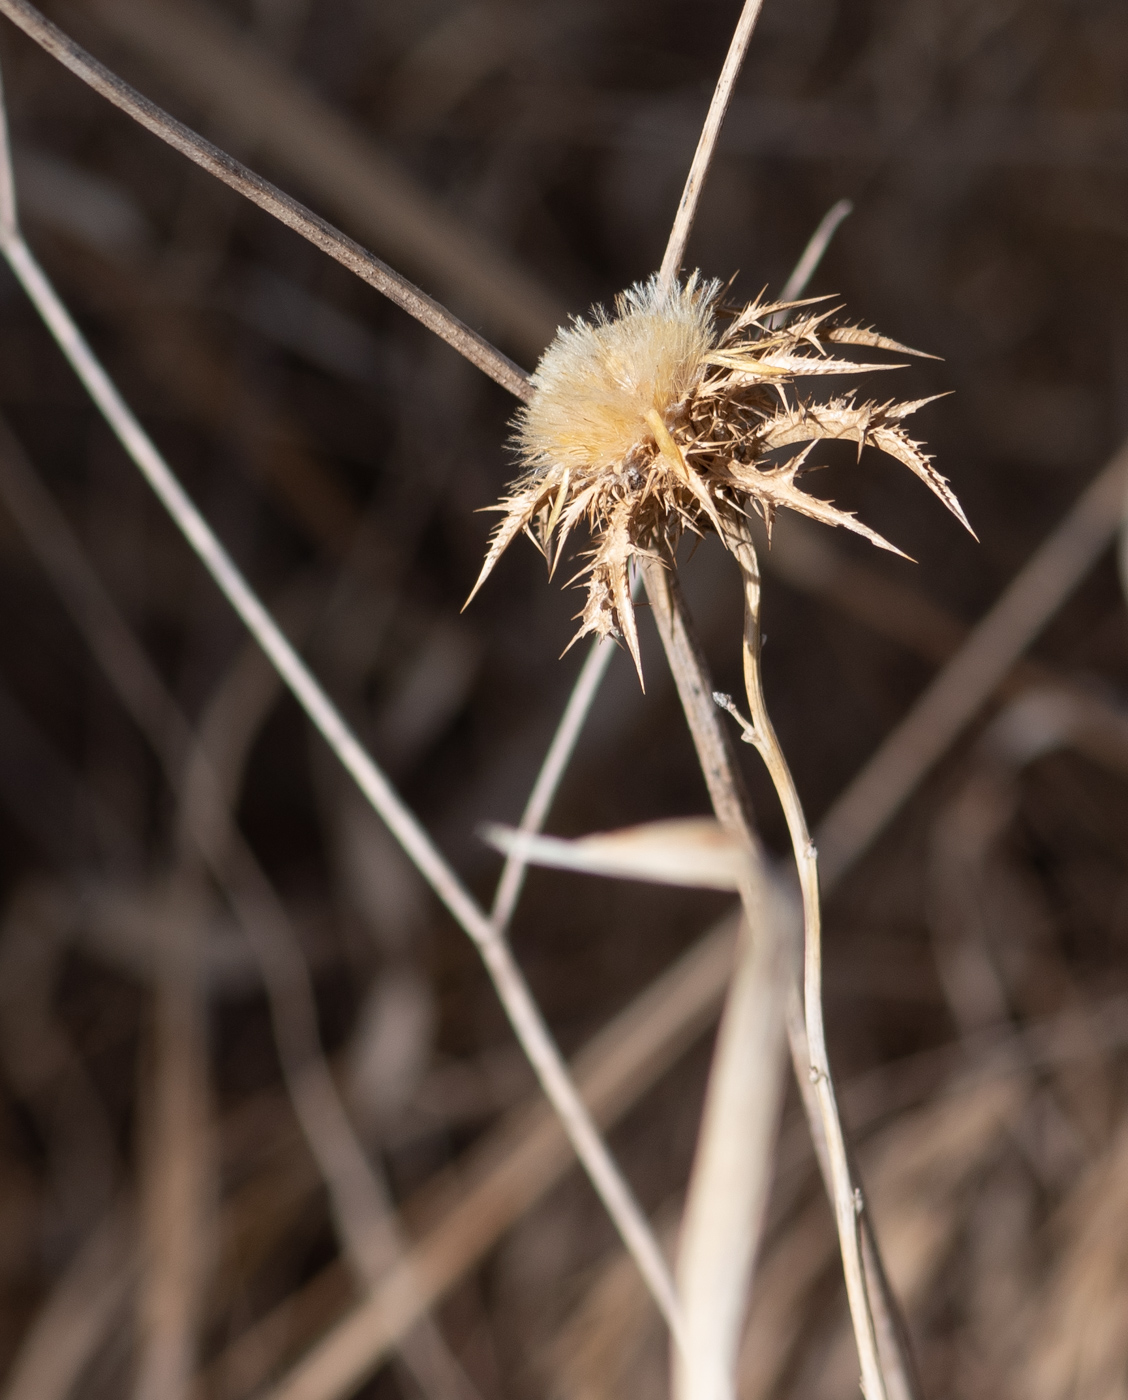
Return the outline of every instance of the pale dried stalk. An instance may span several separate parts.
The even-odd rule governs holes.
[[[660,283],[667,289],[672,287],[680,271],[686,246],[695,217],[699,200],[713,157],[716,144],[763,0],[746,0],[713,94],[671,231],[659,273]]]
[[[577,1091],[511,951],[362,745],[259,599],[122,398],[26,245],[18,228],[5,117],[0,128],[0,249],[91,399],[235,611],[356,784],[454,918],[476,944],[517,1037],[603,1203],[640,1268],[676,1339],[681,1328],[676,1290],[657,1241]]]
[[[833,204],[820,221],[784,286],[778,299],[785,302],[793,301],[801,297],[824,255],[839,226],[853,211],[853,202],[847,199],[842,199]]]
[[[675,1358],[674,1394],[684,1400],[732,1400],[746,1302],[769,1193],[784,1081],[784,1015],[793,941],[791,912],[777,895],[776,908],[753,930],[742,928],[736,964],[720,1026],[683,1217],[676,1275],[685,1318],[686,1354]]]
[[[591,647],[578,676],[535,781],[517,829],[522,835],[538,832],[544,824],[558,787],[567,768],[593,703],[617,648],[610,639],[599,639]],[[510,923],[523,887],[528,865],[520,843],[507,855],[497,887],[490,916],[499,934],[503,934]]]
[[[822,1008],[821,919],[817,856],[796,787],[764,702],[761,674],[760,578],[757,556],[750,534],[728,542],[742,569],[745,598],[745,621],[743,645],[744,677],[752,724],[743,724],[744,738],[756,748],[768,770],[785,814],[798,872],[803,905],[804,933],[804,1016],[809,1061],[803,1068],[812,1085],[820,1116],[847,1291],[861,1366],[863,1391],[868,1400],[888,1400],[868,1292],[859,1221],[865,1203],[852,1177],[829,1065]],[[725,707],[736,713],[730,700]]]
[[[713,703],[706,665],[688,618],[674,569],[648,558],[641,573],[718,821],[745,844],[749,874],[742,894],[747,926],[729,993],[710,1077],[706,1108],[689,1186],[679,1249],[678,1276],[686,1327],[686,1347],[675,1361],[675,1394],[682,1400],[726,1400],[733,1395],[740,1324],[761,1233],[782,1092],[784,1012],[794,938],[785,898],[774,886],[754,825],[729,738]]]

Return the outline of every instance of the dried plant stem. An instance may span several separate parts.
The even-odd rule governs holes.
[[[642,576],[718,820],[745,843],[749,874],[742,894],[746,922],[714,1056],[701,1132],[689,1185],[679,1245],[678,1279],[685,1319],[686,1347],[675,1363],[675,1394],[679,1400],[727,1400],[735,1394],[735,1371],[740,1329],[766,1207],[782,1089],[784,1015],[794,935],[786,899],[775,885],[756,832],[727,731],[718,720],[704,659],[686,613],[674,569],[650,558],[642,565]]]
[[[562,716],[532,788],[518,828],[521,833],[534,833],[541,829],[571,758],[593,703],[617,648],[610,639],[601,639],[592,645],[574,685]],[[491,912],[492,920],[500,935],[508,928],[523,887],[528,862],[519,843],[506,858],[498,884]]]
[[[779,896],[755,929],[744,926],[719,1032],[681,1228],[676,1276],[685,1317],[686,1353],[675,1359],[674,1395],[679,1400],[732,1400],[746,1302],[770,1187],[778,1122],[784,1086],[784,1010],[790,977],[791,911]]]
[[[658,1243],[576,1089],[512,953],[380,769],[371,758],[243,576],[113,384],[24,241],[18,227],[5,122],[0,127],[0,250],[94,403],[220,589],[354,781],[451,914],[476,944],[520,1043],[598,1193],[640,1269],[676,1339],[680,1337],[680,1316],[675,1287]]]
[[[799,796],[766,707],[761,681],[760,577],[757,556],[749,534],[729,543],[741,566],[745,591],[744,676],[752,724],[744,726],[744,739],[755,747],[767,768],[783,808],[794,852],[803,903],[804,937],[804,1016],[808,1053],[807,1072],[820,1116],[848,1297],[862,1372],[862,1388],[868,1400],[888,1400],[868,1292],[859,1221],[865,1204],[860,1187],[855,1184],[850,1167],[827,1054],[822,1006],[821,917],[817,856]]]
[[[659,274],[661,284],[668,289],[672,286],[680,271],[688,239],[694,221],[701,192],[713,158],[716,144],[763,0],[746,0],[731,43],[706,116],[665,251]]]
[[[725,731],[720,727],[704,660],[695,642],[674,573],[655,563],[644,566],[643,575],[663,644],[675,679],[718,819],[732,830],[739,830],[754,850],[758,850],[743,784]],[[886,1397],[868,1294],[874,1293],[889,1368],[899,1382],[898,1390],[902,1396],[913,1396],[911,1363],[902,1344],[898,1312],[889,1292],[868,1220],[863,1223],[872,1268],[865,1272],[852,1179],[836,1112],[834,1118],[840,1145],[837,1171],[832,1169],[825,1125],[825,1090],[830,1089],[830,1106],[833,1111],[833,1090],[828,1071],[818,1094],[810,1072],[815,1059],[807,1048],[806,1015],[797,987],[785,995],[794,1058],[817,1150],[825,1165],[824,1177],[838,1217],[838,1197],[843,1194],[848,1205],[853,1264],[844,1261],[844,1269],[854,1268],[855,1298],[860,1296],[868,1321],[867,1345],[869,1374],[877,1377],[877,1386],[866,1390],[870,1397]],[[762,919],[754,919],[753,928],[761,927]],[[820,1001],[817,1026],[822,1026]],[[825,1068],[825,1039],[821,1053]],[[811,845],[808,836],[800,849]],[[817,908],[817,872],[814,887]]]
[[[159,108],[92,57],[25,0],[0,0],[0,10],[30,37],[89,86],[166,143],[325,252],[433,331],[472,363],[519,398],[527,396],[527,378],[522,370],[483,338],[387,264],[281,190]]]

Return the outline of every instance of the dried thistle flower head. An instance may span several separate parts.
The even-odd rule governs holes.
[[[583,521],[594,543],[579,578],[587,578],[588,595],[575,641],[585,634],[622,636],[641,674],[635,615],[630,595],[629,564],[633,555],[670,559],[683,531],[712,527],[726,543],[738,518],[756,510],[770,530],[776,510],[784,506],[828,524],[844,526],[883,548],[901,553],[849,513],[803,491],[796,482],[813,444],[823,438],[875,445],[917,474],[964,524],[968,524],[948,484],[900,424],[928,400],[858,404],[851,395],[818,401],[795,392],[796,379],[904,367],[850,362],[830,355],[828,345],[843,344],[918,354],[862,326],[834,323],[835,309],[812,312],[815,302],[753,303],[735,312],[721,306],[722,285],[696,274],[666,290],[655,276],[619,294],[610,317],[600,308],[560,330],[532,375],[532,397],[516,417],[516,444],[525,469],[496,509],[503,513],[471,599],[516,535],[525,530],[555,568],[570,534]]]

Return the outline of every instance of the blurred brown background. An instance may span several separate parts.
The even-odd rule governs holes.
[[[1128,431],[1128,9],[1109,0],[766,0],[690,245],[689,264],[734,280],[739,298],[779,289],[823,212],[842,196],[855,202],[812,285],[888,335],[937,355],[868,390],[879,397],[951,393],[914,419],[980,535],[977,544],[896,464],[842,447],[814,483],[914,556],[912,564],[826,534],[814,565],[783,526],[766,581],[766,683],[777,726],[815,823]],[[207,515],[466,881],[487,901],[500,863],[475,834],[484,820],[516,821],[582,657],[566,648],[579,602],[521,541],[461,615],[509,472],[507,395],[327,258],[196,170],[67,74],[4,21],[0,44],[25,232],[104,361]],[[342,1227],[288,1098],[258,962],[238,918],[184,855],[183,808],[10,512],[0,512],[0,1354],[10,1397],[252,1395],[344,1313],[359,1286],[340,1265]],[[894,1276],[904,1294],[927,1396],[1103,1400],[1128,1394],[1128,1119],[1125,1112],[1128,746],[1118,726],[1128,668],[1124,605],[1110,551],[1036,642],[1036,661],[954,749],[834,895],[827,912],[827,1011],[832,1051]],[[50,17],[145,93],[353,234],[531,368],[557,323],[655,269],[738,7],[734,2],[261,0],[200,9],[196,0],[70,0]],[[490,1137],[534,1088],[473,949],[425,890],[279,687],[96,414],[6,269],[0,276],[0,456],[27,458],[187,717],[212,735],[245,838],[283,901],[315,989],[320,1035],[358,1137],[400,1203]],[[573,1169],[463,1274],[436,1313],[427,1364],[384,1367],[363,1394],[447,1397],[662,1395],[662,1334],[585,1180]],[[542,872],[531,875],[513,941],[561,1045],[573,1052],[722,914],[721,899]],[[832,1228],[791,1094],[765,1258],[743,1366],[743,1396],[847,1397],[856,1383]],[[549,824],[564,835],[706,810],[706,795],[652,631],[644,622],[646,695],[618,656]],[[616,1127],[611,1142],[649,1211],[672,1221],[690,1160],[710,1047],[704,1033]],[[735,568],[707,539],[682,570],[719,684],[739,690],[740,596]],[[1078,753],[1069,716],[1013,708],[1020,693],[1062,684],[1099,702],[1109,733]],[[765,840],[783,854],[784,824],[749,751],[746,766]],[[201,969],[199,998],[176,970],[186,945]]]

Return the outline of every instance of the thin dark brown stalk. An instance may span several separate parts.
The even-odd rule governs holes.
[[[169,115],[99,62],[25,0],[0,0],[0,10],[30,37],[89,86],[174,149],[312,243],[421,322],[509,392],[522,399],[528,396],[528,379],[523,370],[445,308],[358,243],[268,181]]]

